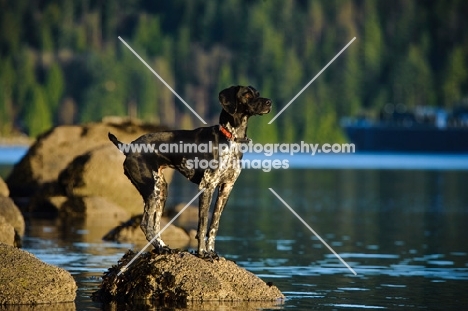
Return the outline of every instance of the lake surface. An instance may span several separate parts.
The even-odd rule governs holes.
[[[256,310],[260,309],[331,310],[374,309],[404,310],[415,309],[438,310],[463,310],[468,306],[466,295],[468,287],[468,169],[462,166],[468,164],[467,156],[439,156],[427,155],[424,165],[411,168],[407,162],[401,162],[405,155],[366,155],[368,167],[355,166],[357,155],[348,155],[347,159],[320,158],[329,165],[310,164],[310,168],[277,170],[266,173],[261,170],[244,170],[238,180],[222,217],[217,245],[218,253],[268,281],[273,282],[286,296],[286,301],[278,304],[205,304],[179,309],[184,310]],[[98,220],[65,225],[59,220],[27,219],[28,225],[24,248],[46,262],[65,268],[73,274],[79,286],[76,310],[99,310],[104,307],[90,300],[89,295],[98,288],[102,273],[117,262],[128,248],[140,250],[133,245],[102,242],[99,237],[108,229],[101,227]],[[196,186],[176,177],[169,190],[168,206],[189,201],[196,193]],[[358,273],[354,276],[267,188],[272,188]],[[392,163],[391,167],[379,167],[377,163]],[[154,308],[158,310],[180,310],[173,308]],[[454,160],[456,165],[444,162]]]

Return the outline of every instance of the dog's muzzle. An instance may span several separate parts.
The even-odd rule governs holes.
[[[267,114],[271,111],[272,101],[269,99],[267,99],[262,106],[263,109],[262,110],[259,114],[260,115]]]

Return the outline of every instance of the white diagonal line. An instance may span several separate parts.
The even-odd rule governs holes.
[[[291,211],[311,232],[335,255],[354,275],[358,275],[357,274],[340,256],[322,239],[305,221],[287,204],[272,188],[267,188]]]
[[[177,94],[168,83],[166,83],[164,79],[160,76],[142,59],[125,41],[119,36],[119,40],[123,42],[128,49],[149,69],[172,93],[181,101],[182,101],[193,114],[198,117],[200,121],[204,124],[207,124],[202,117],[195,112],[186,102],[186,101]]]
[[[204,192],[205,188],[203,188],[172,218],[160,231],[156,233],[155,237],[150,241],[133,257],[129,263],[122,268],[120,270],[117,275],[118,276],[122,273],[126,271],[129,266],[141,255],[148,246],[150,246],[155,239],[171,225],[173,221],[175,221],[185,210],[202,192]]]
[[[327,67],[336,60],[337,57],[349,47],[356,38],[355,36],[335,57],[312,79],[308,84],[301,89],[299,93],[297,93],[295,97],[291,99],[289,103],[278,112],[274,117],[268,124],[270,124],[282,113],[297,99],[306,88],[310,86],[311,82],[312,84],[316,78],[318,78]]]

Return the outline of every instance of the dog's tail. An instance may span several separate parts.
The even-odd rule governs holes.
[[[128,150],[127,150],[124,148],[125,144],[118,140],[118,138],[114,135],[112,133],[108,132],[108,137],[111,142],[123,153],[126,155],[128,154]]]
[[[111,142],[117,147],[120,148],[118,147],[124,144],[122,142],[118,140],[116,136],[109,132],[108,133],[108,137]]]

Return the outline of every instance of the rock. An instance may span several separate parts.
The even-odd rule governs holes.
[[[284,301],[279,299],[278,301],[191,301],[186,303],[183,310],[199,310],[208,311],[231,310],[253,311],[266,310],[284,310],[284,305],[283,307]]]
[[[103,302],[120,301],[150,300],[159,302],[182,303],[189,301],[208,301],[212,300],[225,301],[277,301],[285,298],[277,287],[267,284],[252,273],[221,257],[217,260],[207,261],[197,257],[187,252],[182,252],[171,254],[158,255],[152,252],[144,253],[133,262],[124,273],[117,276],[121,268],[125,266],[135,256],[135,252],[129,251],[123,257],[117,265],[109,269],[104,275],[100,289],[93,294],[93,300]]]
[[[25,224],[24,219],[21,213],[18,208],[12,200],[12,199],[8,197],[9,193],[9,190],[6,184],[0,176],[0,243],[2,243],[13,246],[21,246],[21,238],[24,234],[25,228]]]
[[[121,119],[117,120],[111,119],[101,123],[92,123],[81,125],[56,127],[40,135],[20,162],[16,164],[6,181],[12,197],[31,197],[37,194],[43,196],[64,195],[63,190],[57,183],[58,176],[72,161],[76,157],[99,147],[112,145],[107,136],[108,132],[113,132],[122,142],[129,142],[146,133],[165,129],[166,128],[141,123],[137,121]],[[110,181],[116,176],[122,174],[122,168],[114,171],[111,176],[100,176]]]
[[[119,222],[123,221],[129,217],[129,213],[119,206],[102,197],[72,197],[63,202],[60,208],[59,215],[63,218],[71,218],[82,217],[93,218],[102,221],[103,219],[112,220],[115,222]]]
[[[5,218],[4,217],[0,215],[0,243],[7,244],[5,245],[15,246],[15,230],[13,226],[7,222]]]
[[[25,304],[19,305],[11,305],[7,306],[4,310],[13,311],[52,311],[50,310],[57,311],[73,311],[77,310],[75,304],[75,302],[62,302],[60,303],[53,303],[41,304],[23,305]]]
[[[198,225],[198,216],[199,210],[198,206],[191,205],[187,207],[184,212],[173,222],[178,226],[183,228],[188,231],[193,229],[197,229]],[[183,209],[186,205],[186,203],[180,203],[175,206],[173,210],[168,210],[168,216],[172,218]]]
[[[29,205],[27,209],[28,213],[33,217],[48,218],[54,218],[58,216],[62,207],[67,202],[69,198],[64,196],[53,196],[49,197],[36,197],[29,201]]]
[[[111,231],[104,235],[103,240],[125,243],[133,243],[139,245],[146,245],[148,241],[140,227],[142,216],[142,214],[135,216],[113,229]],[[180,248],[188,246],[191,240],[188,234],[182,229],[171,224],[161,235],[164,242],[172,248]],[[166,218],[163,218],[161,224],[161,229],[170,221]]]
[[[7,185],[1,177],[0,178],[0,196],[7,197],[9,196],[9,190]]]
[[[62,224],[70,228],[71,227],[79,228],[83,232],[79,238],[82,242],[94,242],[102,240],[102,236],[107,232],[130,217],[130,214],[124,209],[105,198],[99,197],[75,197],[66,199],[59,208],[59,218]],[[54,200],[58,203],[59,199]]]
[[[64,204],[68,199],[67,197],[63,196],[55,196],[53,197],[48,197],[47,200],[48,204],[50,204],[50,206],[54,208],[57,213],[59,212]]]
[[[25,229],[25,224],[23,216],[20,211],[11,198],[7,197],[0,197],[0,215],[4,217],[7,222],[12,225],[15,230],[16,235],[16,239],[20,244],[20,238],[24,235]]]
[[[139,193],[124,174],[123,168],[123,164],[125,157],[112,143],[111,145],[103,146],[75,158],[59,176],[59,182],[65,190],[65,195],[69,197],[99,196],[104,197],[121,206],[132,215],[136,215],[141,213],[143,209],[143,199]],[[164,171],[166,179],[169,182],[172,176],[172,170],[166,169]]]
[[[11,304],[36,304],[66,302],[75,301],[77,286],[72,276],[66,271],[60,268],[44,263],[28,252],[4,244],[0,244],[0,305]]]
[[[62,206],[64,202],[65,202],[69,199],[65,196],[61,196],[41,197],[37,196],[26,201],[19,202],[19,206],[21,206],[23,212],[27,213],[28,216],[34,218],[52,219],[57,217]],[[14,198],[18,201],[22,199]]]

